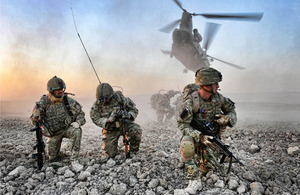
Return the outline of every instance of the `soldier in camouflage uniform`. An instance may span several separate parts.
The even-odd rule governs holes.
[[[157,121],[160,123],[162,123],[164,118],[165,118],[165,122],[169,122],[174,115],[175,111],[173,107],[170,104],[170,99],[175,96],[178,92],[173,90],[169,90],[166,94],[158,94],[155,101],[155,108],[157,117]]]
[[[184,190],[190,194],[194,194],[202,188],[200,176],[207,172],[210,166],[209,163],[209,153],[207,152],[212,145],[210,141],[209,141],[212,137],[204,135],[192,128],[190,124],[192,119],[203,120],[210,123],[214,128],[216,136],[220,138],[226,127],[227,126],[231,127],[235,124],[237,120],[234,103],[230,99],[223,96],[217,92],[219,86],[218,82],[222,81],[222,76],[220,72],[212,68],[208,67],[209,68],[202,68],[196,72],[196,84],[191,84],[185,87],[182,109],[182,113],[179,118],[178,122],[178,126],[182,133],[182,137],[180,145],[182,157],[185,163],[189,179],[189,186]],[[189,114],[182,114],[187,113]]]
[[[78,163],[81,140],[82,135],[82,131],[81,126],[86,123],[85,117],[84,119],[85,114],[82,110],[82,106],[75,100],[67,96],[64,92],[66,88],[65,82],[61,79],[55,76],[48,81],[47,86],[48,94],[41,97],[40,101],[36,102],[36,106],[34,107],[33,112],[31,116],[32,123],[40,122],[44,136],[48,137],[47,144],[47,152],[50,162],[57,160],[63,138],[70,138],[71,148],[71,163],[74,170],[78,171],[84,167]]]
[[[98,126],[102,128],[103,140],[103,146],[104,150],[108,157],[112,158],[116,156],[118,152],[118,140],[121,135],[123,135],[124,119],[128,119],[128,137],[130,145],[130,152],[134,154],[138,152],[141,140],[142,133],[142,129],[138,124],[134,123],[134,121],[138,114],[138,110],[135,105],[135,104],[131,99],[126,97],[119,91],[114,92],[111,86],[107,83],[102,83],[97,87],[96,94],[97,100],[93,105],[90,112],[90,116],[93,122]]]

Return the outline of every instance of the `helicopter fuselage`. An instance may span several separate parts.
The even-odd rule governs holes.
[[[170,57],[174,57],[173,56],[185,66],[184,72],[187,72],[187,70],[196,71],[203,67],[209,67],[211,62],[215,60],[238,69],[245,69],[245,68],[223,60],[217,58],[207,54],[209,48],[215,35],[219,28],[221,24],[211,23],[206,23],[204,37],[201,49],[200,43],[202,40],[202,36],[199,34],[197,29],[193,29],[192,17],[197,16],[201,16],[207,19],[215,19],[238,20],[243,20],[250,21],[259,22],[263,16],[263,13],[190,13],[185,9],[183,7],[180,0],[173,0],[174,3],[183,11],[181,19],[178,19],[160,29],[160,31],[167,33],[171,32],[179,23],[179,29],[174,29],[172,36],[173,40],[172,47],[172,51],[160,50],[165,54],[170,54]]]
[[[192,23],[192,18],[191,14],[187,12],[183,12],[182,17],[180,24],[180,28],[174,30],[172,35],[173,39],[172,49],[171,56],[175,56],[175,58],[181,62],[186,68],[187,69],[195,72],[199,69],[203,67],[207,67],[211,65],[210,64],[205,52],[201,48],[199,44],[200,43],[195,42],[194,39],[192,32],[193,28]]]

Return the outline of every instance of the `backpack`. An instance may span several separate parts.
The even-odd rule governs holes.
[[[155,111],[157,104],[157,102],[159,98],[160,95],[161,97],[161,94],[157,93],[155,95],[154,93],[151,97],[150,102],[151,106]]]

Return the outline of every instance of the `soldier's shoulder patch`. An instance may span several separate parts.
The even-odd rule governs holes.
[[[188,115],[188,110],[186,107],[180,114],[180,118],[183,119],[185,119]]]

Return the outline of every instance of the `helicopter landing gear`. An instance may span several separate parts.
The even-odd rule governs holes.
[[[188,71],[189,70],[185,69],[184,68],[183,73],[187,73]]]

